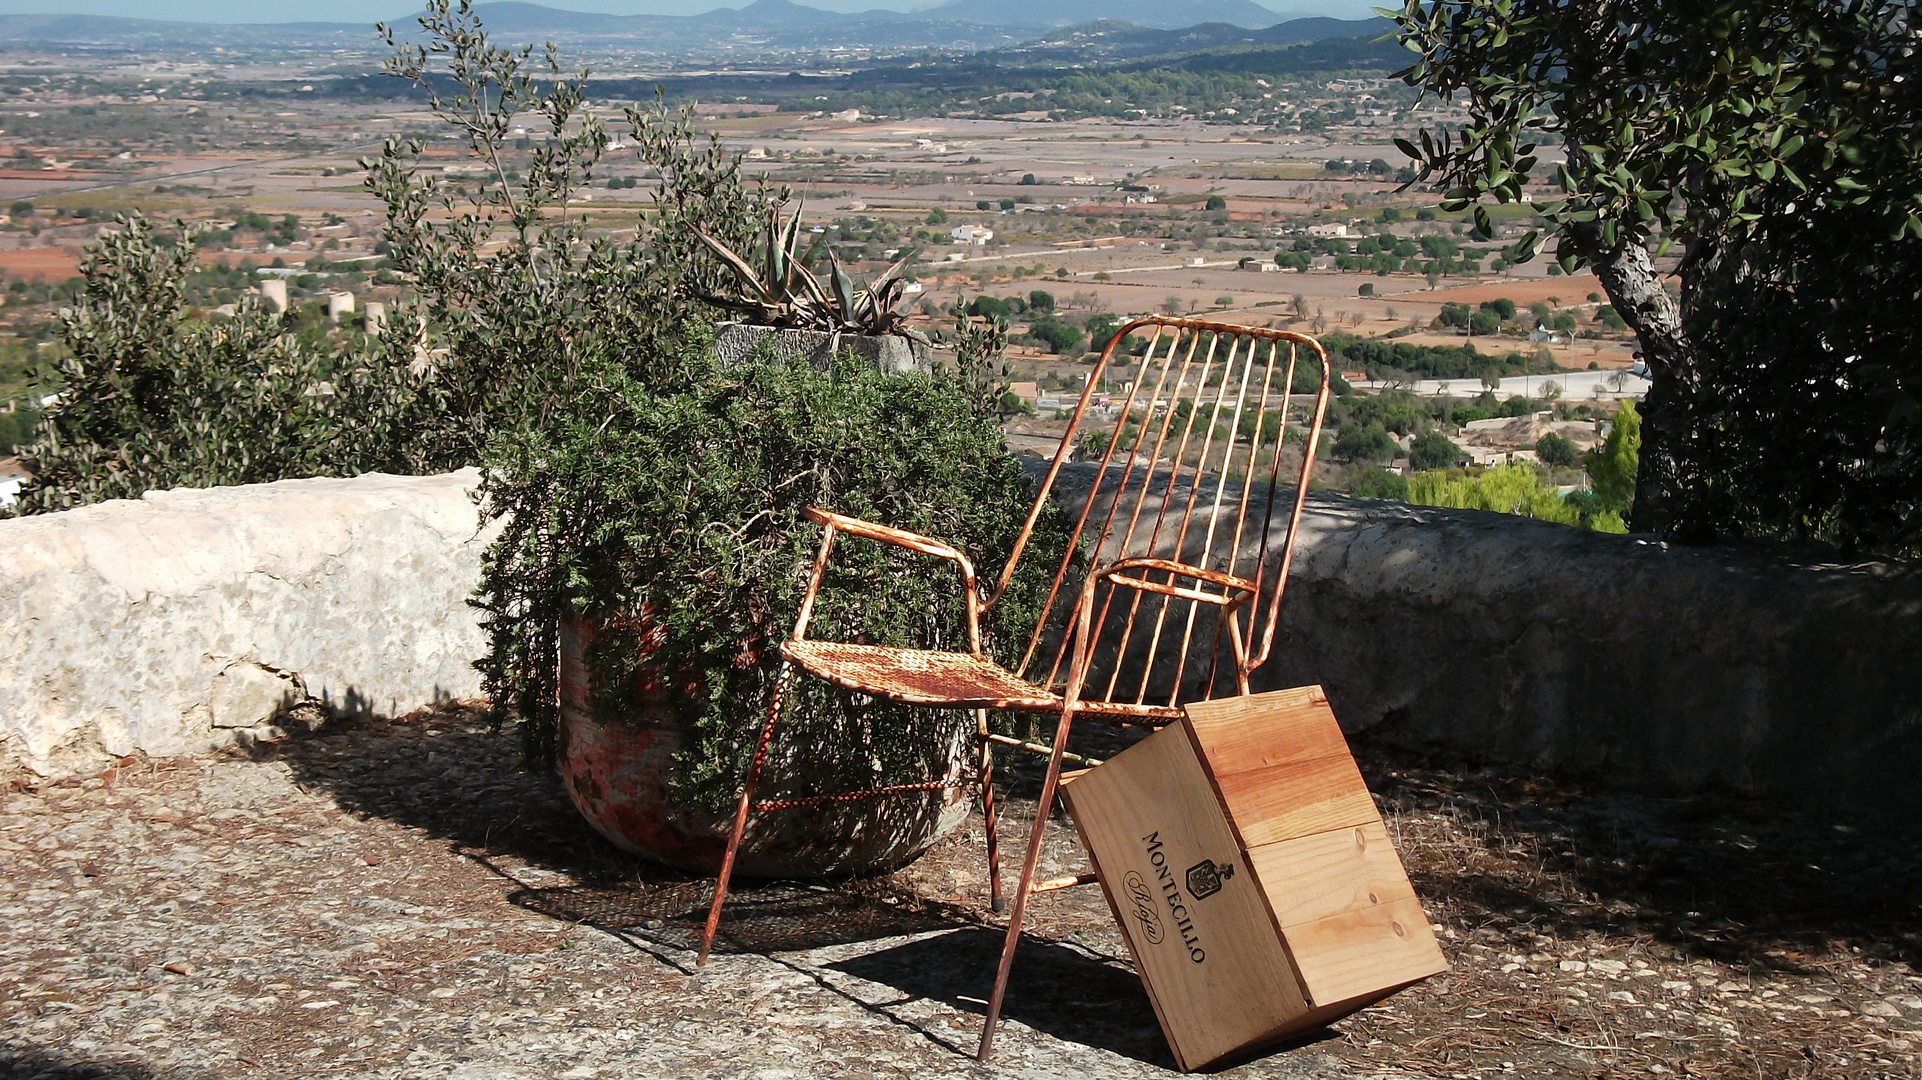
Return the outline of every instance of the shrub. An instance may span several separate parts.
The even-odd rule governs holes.
[[[1029,332],[1031,336],[1047,344],[1052,351],[1063,354],[1078,352],[1084,340],[1082,329],[1048,318],[1039,318],[1032,323]]]
[[[1431,430],[1420,434],[1411,443],[1409,454],[1410,468],[1421,471],[1451,468],[1460,463],[1463,456],[1460,448],[1439,431]]]
[[[136,214],[99,238],[82,259],[83,294],[61,318],[61,334],[68,351],[43,381],[61,384],[61,399],[43,415],[34,440],[21,451],[34,478],[21,492],[18,507],[23,514],[57,511],[114,498],[137,498],[152,489],[257,483],[298,476],[350,475],[371,469],[402,472],[440,464],[439,455],[406,423],[423,382],[378,354],[328,351],[291,332],[296,319],[245,301],[234,317],[217,325],[187,317],[186,290],[194,243],[161,244],[151,223]]]
[[[1535,446],[1536,455],[1544,465],[1560,468],[1573,468],[1579,463],[1579,455],[1574,442],[1552,431],[1541,436]]]
[[[1523,463],[1489,469],[1471,474],[1450,470],[1420,472],[1410,478],[1408,501],[1418,504],[1483,510],[1523,516],[1570,525],[1580,525],[1581,515],[1578,509],[1564,500],[1536,469]]]
[[[506,524],[488,557],[484,585],[492,649],[483,665],[497,702],[514,702],[531,752],[539,760],[553,753],[553,630],[563,618],[591,617],[602,628],[587,656],[605,698],[596,707],[619,711],[624,690],[635,677],[660,678],[689,735],[676,772],[676,798],[715,809],[732,797],[779,661],[776,646],[788,631],[820,534],[800,513],[814,504],[941,538],[968,551],[985,578],[997,574],[1025,517],[1029,495],[1019,464],[1003,447],[977,366],[935,375],[888,376],[859,364],[823,374],[803,365],[760,360],[720,374],[699,330],[663,348],[683,375],[666,386],[611,358],[592,361],[578,395],[560,404],[548,425],[520,429],[497,444],[483,490],[486,507]],[[965,642],[956,577],[897,550],[851,538],[838,545],[812,623],[820,637],[942,648]],[[965,714],[908,709],[803,680],[795,683],[797,738],[849,745],[846,776],[815,778],[824,785],[928,779],[926,755]],[[1031,624],[1060,551],[1060,530],[1046,522],[1015,589],[995,611],[1004,626]],[[1016,661],[1026,635],[1010,632],[992,637],[1003,661]],[[656,626],[666,632],[656,648],[647,637]]]
[[[1008,301],[983,294],[976,297],[966,306],[965,311],[969,316],[984,317],[1007,321],[1013,312]]]
[[[1602,446],[1589,452],[1584,463],[1594,491],[1602,506],[1625,513],[1628,509],[1633,496],[1639,462],[1640,436],[1640,415],[1633,403],[1625,400],[1615,414],[1609,435]]]
[[[1337,456],[1352,462],[1386,460],[1392,459],[1399,450],[1398,444],[1378,423],[1344,425],[1337,433],[1333,449]]]
[[[1371,466],[1357,471],[1350,477],[1349,488],[1350,494],[1360,497],[1401,500],[1407,501],[1409,486],[1407,478],[1396,472],[1377,466]]]

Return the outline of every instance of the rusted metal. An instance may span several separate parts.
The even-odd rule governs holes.
[[[1318,341],[1289,331],[1179,318],[1149,317],[1128,322],[1105,344],[1006,563],[985,594],[965,553],[934,539],[816,508],[806,512],[824,533],[791,639],[782,646],[784,669],[749,770],[697,961],[704,964],[717,928],[736,851],[749,814],[979,782],[982,791],[994,909],[1001,907],[990,748],[996,744],[1048,755],[1049,763],[1014,900],[978,1056],[988,1058],[1030,895],[1094,879],[1092,874],[1037,884],[1033,877],[1063,761],[1099,765],[1066,749],[1073,721],[1080,714],[1155,727],[1180,717],[1182,703],[1218,695],[1224,637],[1233,695],[1249,693],[1249,677],[1270,655],[1328,398],[1331,364]],[[754,803],[752,797],[779,714],[786,681],[796,670],[852,690],[912,705],[975,709],[982,754],[976,775],[856,792]],[[833,546],[842,532],[954,562],[961,576],[970,651],[946,652],[807,640],[805,634]],[[984,654],[978,621],[1004,597],[1080,434],[1097,409],[1110,411],[1115,423],[1019,666],[1009,671]],[[986,709],[1057,716],[1049,746],[991,733]],[[1148,335],[1117,407],[1099,394],[1122,346],[1138,330]],[[1277,487],[1292,430],[1301,430],[1301,459],[1279,536]],[[1202,618],[1212,618],[1213,645],[1205,679],[1186,685],[1190,650]],[[1319,375],[1312,403],[1298,415],[1293,385],[1304,354]],[[1154,686],[1155,659],[1174,651],[1172,682]],[[1120,681],[1131,648],[1145,658],[1133,686]],[[1087,685],[1099,648],[1110,670],[1097,691]],[[1252,528],[1256,547],[1252,577],[1238,567]],[[1065,613],[1070,627],[1049,649],[1049,628]],[[1078,551],[1092,558],[1079,583],[1072,582]],[[1147,597],[1153,597],[1151,627],[1138,627]],[[1250,514],[1255,487],[1264,487],[1257,514]]]
[[[835,794],[811,796],[757,802],[752,805],[752,812],[756,813],[836,803],[854,802],[897,794],[955,789],[972,785],[976,781],[971,777],[956,777],[946,779],[884,786]]]

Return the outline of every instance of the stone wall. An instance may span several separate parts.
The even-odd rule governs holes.
[[[1801,559],[1777,544],[1686,548],[1639,538],[1602,535],[1510,516],[1320,495],[1311,498],[1275,658],[1256,677],[1264,688],[1323,683],[1344,726],[1396,741],[1442,747],[1469,760],[1513,763],[1658,790],[1691,791],[1713,786],[1804,801],[1913,812],[1922,746],[1922,568]]]
[[[163,491],[66,512],[0,522],[0,759],[47,775],[76,771],[125,754],[173,755],[217,748],[270,722],[285,705],[316,699],[334,709],[395,715],[441,699],[478,696],[480,682],[472,665],[484,646],[476,612],[468,605],[486,540],[468,493],[479,477],[472,469],[442,476],[296,480],[248,487]]]
[[[1322,683],[1345,727],[1462,756],[1682,792],[1715,785],[1763,795],[1872,807],[1908,807],[1922,763],[1922,570],[1874,564],[1844,565],[1794,557],[1771,545],[1683,548],[1498,515],[1315,494],[1311,501],[1273,661],[1255,676],[1259,688]],[[313,697],[337,708],[393,714],[441,699],[477,696],[482,634],[469,604],[482,550],[469,470],[445,476],[290,481],[256,487],[150,493],[148,497],[0,524],[0,756],[44,773],[70,771],[125,753],[172,754],[215,748],[268,721],[283,704]],[[1070,500],[1084,470],[1072,466],[1059,491]]]

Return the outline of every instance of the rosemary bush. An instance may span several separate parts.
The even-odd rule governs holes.
[[[697,332],[675,345],[688,378],[674,386],[648,384],[615,363],[595,368],[555,422],[496,442],[484,493],[490,513],[507,513],[506,530],[489,554],[483,586],[492,646],[483,667],[496,702],[514,706],[530,757],[545,761],[554,751],[558,628],[565,619],[589,619],[598,630],[586,660],[596,679],[596,713],[614,717],[629,708],[625,695],[636,680],[662,684],[688,736],[677,770],[678,799],[716,809],[734,794],[778,664],[777,644],[789,634],[821,534],[800,512],[813,504],[941,538],[968,551],[987,580],[1000,571],[1027,511],[1030,489],[963,368],[926,375],[886,375],[852,360],[829,375],[797,363],[765,360],[722,371]],[[949,564],[864,540],[843,537],[820,594],[809,633],[823,638],[936,648],[966,648],[959,579]],[[939,776],[940,754],[965,714],[898,707],[797,679],[794,738],[811,747],[810,759],[841,763],[841,774],[808,778],[828,790]],[[1017,660],[1066,532],[1051,518],[996,616],[1013,632],[989,637],[1003,660]]]

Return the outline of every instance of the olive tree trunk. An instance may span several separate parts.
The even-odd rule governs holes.
[[[1676,486],[1682,471],[1688,399],[1694,395],[1699,378],[1695,344],[1686,330],[1682,305],[1667,291],[1650,257],[1641,229],[1620,226],[1614,244],[1608,244],[1600,222],[1572,226],[1613,306],[1637,336],[1650,376],[1650,388],[1644,399],[1641,443],[1635,496],[1630,513],[1630,527],[1639,532],[1663,532],[1673,515]]]

